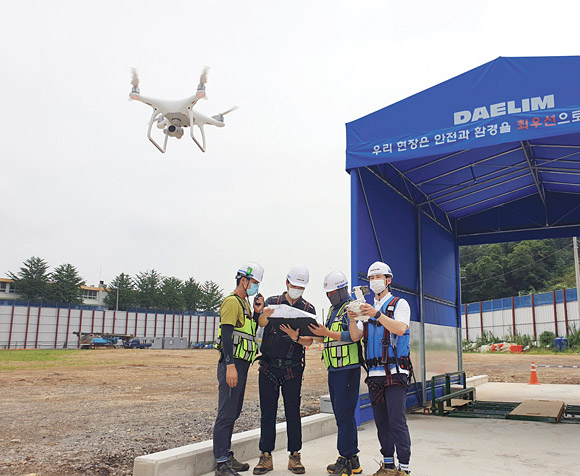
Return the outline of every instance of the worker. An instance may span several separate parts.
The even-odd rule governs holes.
[[[261,475],[273,469],[272,452],[275,448],[277,408],[281,388],[284,403],[287,431],[287,436],[289,456],[288,469],[295,474],[305,474],[305,469],[301,461],[300,451],[302,446],[302,440],[300,410],[300,401],[302,381],[305,364],[305,346],[312,344],[312,337],[301,336],[299,330],[284,324],[275,325],[268,320],[268,315],[264,313],[260,318],[260,326],[265,327],[262,339],[259,372],[259,391],[261,415],[261,431],[259,445],[261,455],[258,463],[253,470],[254,474]],[[300,264],[292,267],[287,274],[286,283],[286,291],[281,295],[269,297],[265,302],[266,306],[283,304],[315,315],[315,307],[302,297],[309,280],[309,273],[307,267]]]
[[[373,414],[383,457],[383,461],[379,469],[373,476],[385,476],[410,474],[409,466],[411,451],[411,441],[406,419],[406,395],[412,373],[409,339],[410,307],[406,300],[392,295],[390,290],[393,274],[387,263],[377,261],[370,266],[367,273],[371,290],[374,294],[374,306],[365,303],[360,306],[361,313],[369,319],[363,325],[359,324],[363,329],[363,342],[365,349],[365,358],[368,375],[365,381],[369,388],[369,397],[372,403]],[[399,464],[396,468],[394,458],[395,450]],[[349,318],[356,317],[355,313],[348,311]]]
[[[362,353],[360,342],[364,332],[358,328],[355,318],[347,315],[347,306],[352,301],[348,288],[348,281],[346,275],[340,271],[333,271],[326,276],[323,283],[323,288],[331,304],[325,326],[312,324],[308,326],[318,342],[324,342],[323,358],[328,371],[328,383],[333,411],[338,428],[337,445],[339,456],[335,464],[330,464],[327,468],[328,473],[348,476],[361,473],[362,469],[358,457],[358,440],[355,416],[359,395]]]
[[[248,471],[249,465],[236,460],[231,449],[231,439],[235,422],[238,418],[242,409],[248,371],[250,364],[254,361],[258,349],[255,339],[258,320],[261,313],[267,317],[274,311],[264,308],[264,297],[258,296],[254,299],[252,316],[249,297],[256,295],[264,272],[263,267],[256,263],[248,262],[239,268],[236,274],[236,289],[224,299],[220,308],[220,321],[217,347],[220,351],[217,373],[219,393],[218,398],[218,412],[213,431],[213,449],[216,462],[215,476],[239,476],[237,471]]]

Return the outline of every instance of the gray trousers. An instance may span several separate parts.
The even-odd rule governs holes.
[[[250,363],[239,359],[234,359],[235,366],[238,374],[238,382],[236,387],[231,388],[226,382],[226,364],[223,360],[218,363],[217,372],[217,377],[219,386],[218,405],[218,412],[214,427],[213,436],[213,448],[215,460],[226,458],[229,456],[231,441],[234,425],[242,410],[248,371]]]

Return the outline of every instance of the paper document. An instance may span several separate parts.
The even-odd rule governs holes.
[[[286,319],[307,318],[311,318],[316,320],[316,315],[307,312],[290,306],[285,304],[278,305],[272,305],[266,306],[275,311],[271,317],[272,318],[282,318]]]

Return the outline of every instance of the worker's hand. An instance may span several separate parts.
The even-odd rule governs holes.
[[[294,341],[296,341],[299,337],[299,331],[297,328],[296,330],[289,326],[285,324],[281,324],[280,326],[280,330],[285,333]]]
[[[357,318],[358,316],[359,315],[355,312],[349,310],[348,312],[347,310],[347,314],[350,320],[353,320]]]
[[[226,367],[226,383],[232,388],[237,386],[238,380],[238,374],[236,369],[235,364],[228,364]]]
[[[260,294],[258,294],[254,300],[253,303],[253,307],[255,312],[259,314],[260,313],[261,313],[264,308],[264,297]]]
[[[269,318],[274,313],[274,309],[267,307],[265,307],[262,312],[261,318],[262,317]]]
[[[326,327],[321,325],[317,323],[316,325],[312,324],[308,325],[309,329],[314,335],[323,337],[327,336],[329,331]]]
[[[376,315],[377,311],[374,307],[370,305],[365,303],[360,305],[360,309],[361,313],[365,316],[372,317]]]

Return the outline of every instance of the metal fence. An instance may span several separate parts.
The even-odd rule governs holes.
[[[462,305],[462,336],[464,340],[474,341],[485,333],[490,333],[496,337],[520,335],[528,335],[536,341],[541,333],[545,331],[553,332],[557,336],[567,336],[570,328],[580,328],[580,321],[578,315],[578,307],[577,290],[573,288],[544,293],[513,297],[467,304]]]
[[[73,332],[120,334],[144,337],[184,337],[191,343],[215,341],[219,324],[219,315],[211,313],[196,314],[149,311],[120,311],[91,309],[83,306],[67,307],[51,307],[28,305],[0,304],[0,349],[33,349],[76,348],[80,346],[79,337]]]

